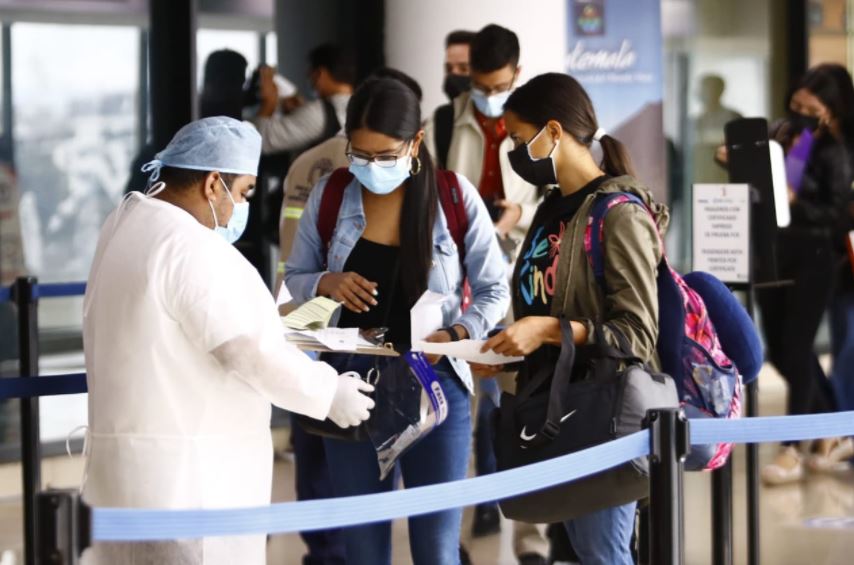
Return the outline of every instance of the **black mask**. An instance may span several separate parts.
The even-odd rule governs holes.
[[[794,112],[790,112],[789,120],[788,120],[793,130],[798,133],[807,130],[814,132],[819,128],[820,124],[819,119],[816,117],[806,115]]]
[[[444,93],[452,100],[461,94],[470,90],[471,88],[471,81],[470,76],[454,74],[446,74],[443,86]]]
[[[552,155],[557,147],[557,142],[547,157],[535,160],[531,156],[529,150],[529,145],[546,129],[544,127],[530,140],[526,143],[520,145],[508,153],[509,162],[514,171],[525,181],[535,186],[539,187],[557,184],[555,167]]]

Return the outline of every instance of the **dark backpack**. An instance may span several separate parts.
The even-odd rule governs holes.
[[[725,285],[710,274],[697,272],[682,276],[672,269],[664,255],[658,269],[659,338],[657,348],[663,371],[674,379],[683,409],[690,418],[740,418],[742,409],[741,384],[755,379],[762,364],[762,348],[755,326],[743,308]],[[624,204],[638,205],[649,211],[641,199],[632,193],[612,193],[598,198],[591,211],[585,236],[585,251],[599,286],[605,292],[604,225],[605,217],[613,206]],[[685,465],[690,469],[715,469],[726,463],[733,444],[722,443],[717,445],[695,446]]]
[[[454,121],[454,107],[452,102],[441,106],[437,108],[434,114],[434,124],[436,151],[437,166],[441,169],[447,168],[447,163],[450,146],[452,138]]]

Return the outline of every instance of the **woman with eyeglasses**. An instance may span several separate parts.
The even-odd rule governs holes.
[[[348,106],[346,123],[351,179],[344,190],[336,219],[320,216],[335,213],[321,203],[330,179],[323,179],[310,195],[285,272],[286,285],[298,303],[325,295],[343,304],[337,327],[388,328],[386,337],[399,351],[409,349],[411,308],[427,289],[448,296],[443,307],[443,328],[429,336],[427,341],[442,342],[468,338],[481,338],[505,316],[510,301],[504,265],[489,215],[475,188],[464,177],[454,175],[468,224],[463,249],[458,249],[441,205],[436,170],[423,142],[419,100],[411,89],[395,79],[384,78],[366,81],[355,93]],[[469,395],[473,389],[470,369],[465,362],[444,358],[433,364],[450,408],[447,420],[401,457],[399,466],[405,486],[412,487],[462,479],[466,476],[471,438]],[[338,497],[392,491],[394,474],[380,482],[376,451],[370,442],[325,438],[331,480]],[[409,519],[410,548],[414,565],[458,564],[462,509],[457,509]],[[391,524],[387,522],[344,529],[347,560],[351,563],[391,564]],[[329,354],[323,359],[341,371],[355,371],[365,377],[371,369],[392,362],[385,358],[361,355]],[[331,221],[335,228],[327,246],[317,226]],[[471,302],[463,314],[461,310],[464,278],[471,287]]]

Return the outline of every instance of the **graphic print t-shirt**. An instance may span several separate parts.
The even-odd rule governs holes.
[[[520,311],[516,313],[519,318],[526,316],[546,316],[551,314],[551,304],[557,284],[557,269],[561,243],[568,225],[586,198],[597,190],[608,177],[603,175],[573,194],[563,196],[558,193],[553,194],[544,201],[530,229],[530,239],[520,255],[517,284],[520,297]]]

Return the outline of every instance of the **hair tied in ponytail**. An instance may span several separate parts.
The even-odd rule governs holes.
[[[593,135],[593,140],[599,142],[601,142],[604,137],[608,135],[604,129],[600,128],[599,127]]]

